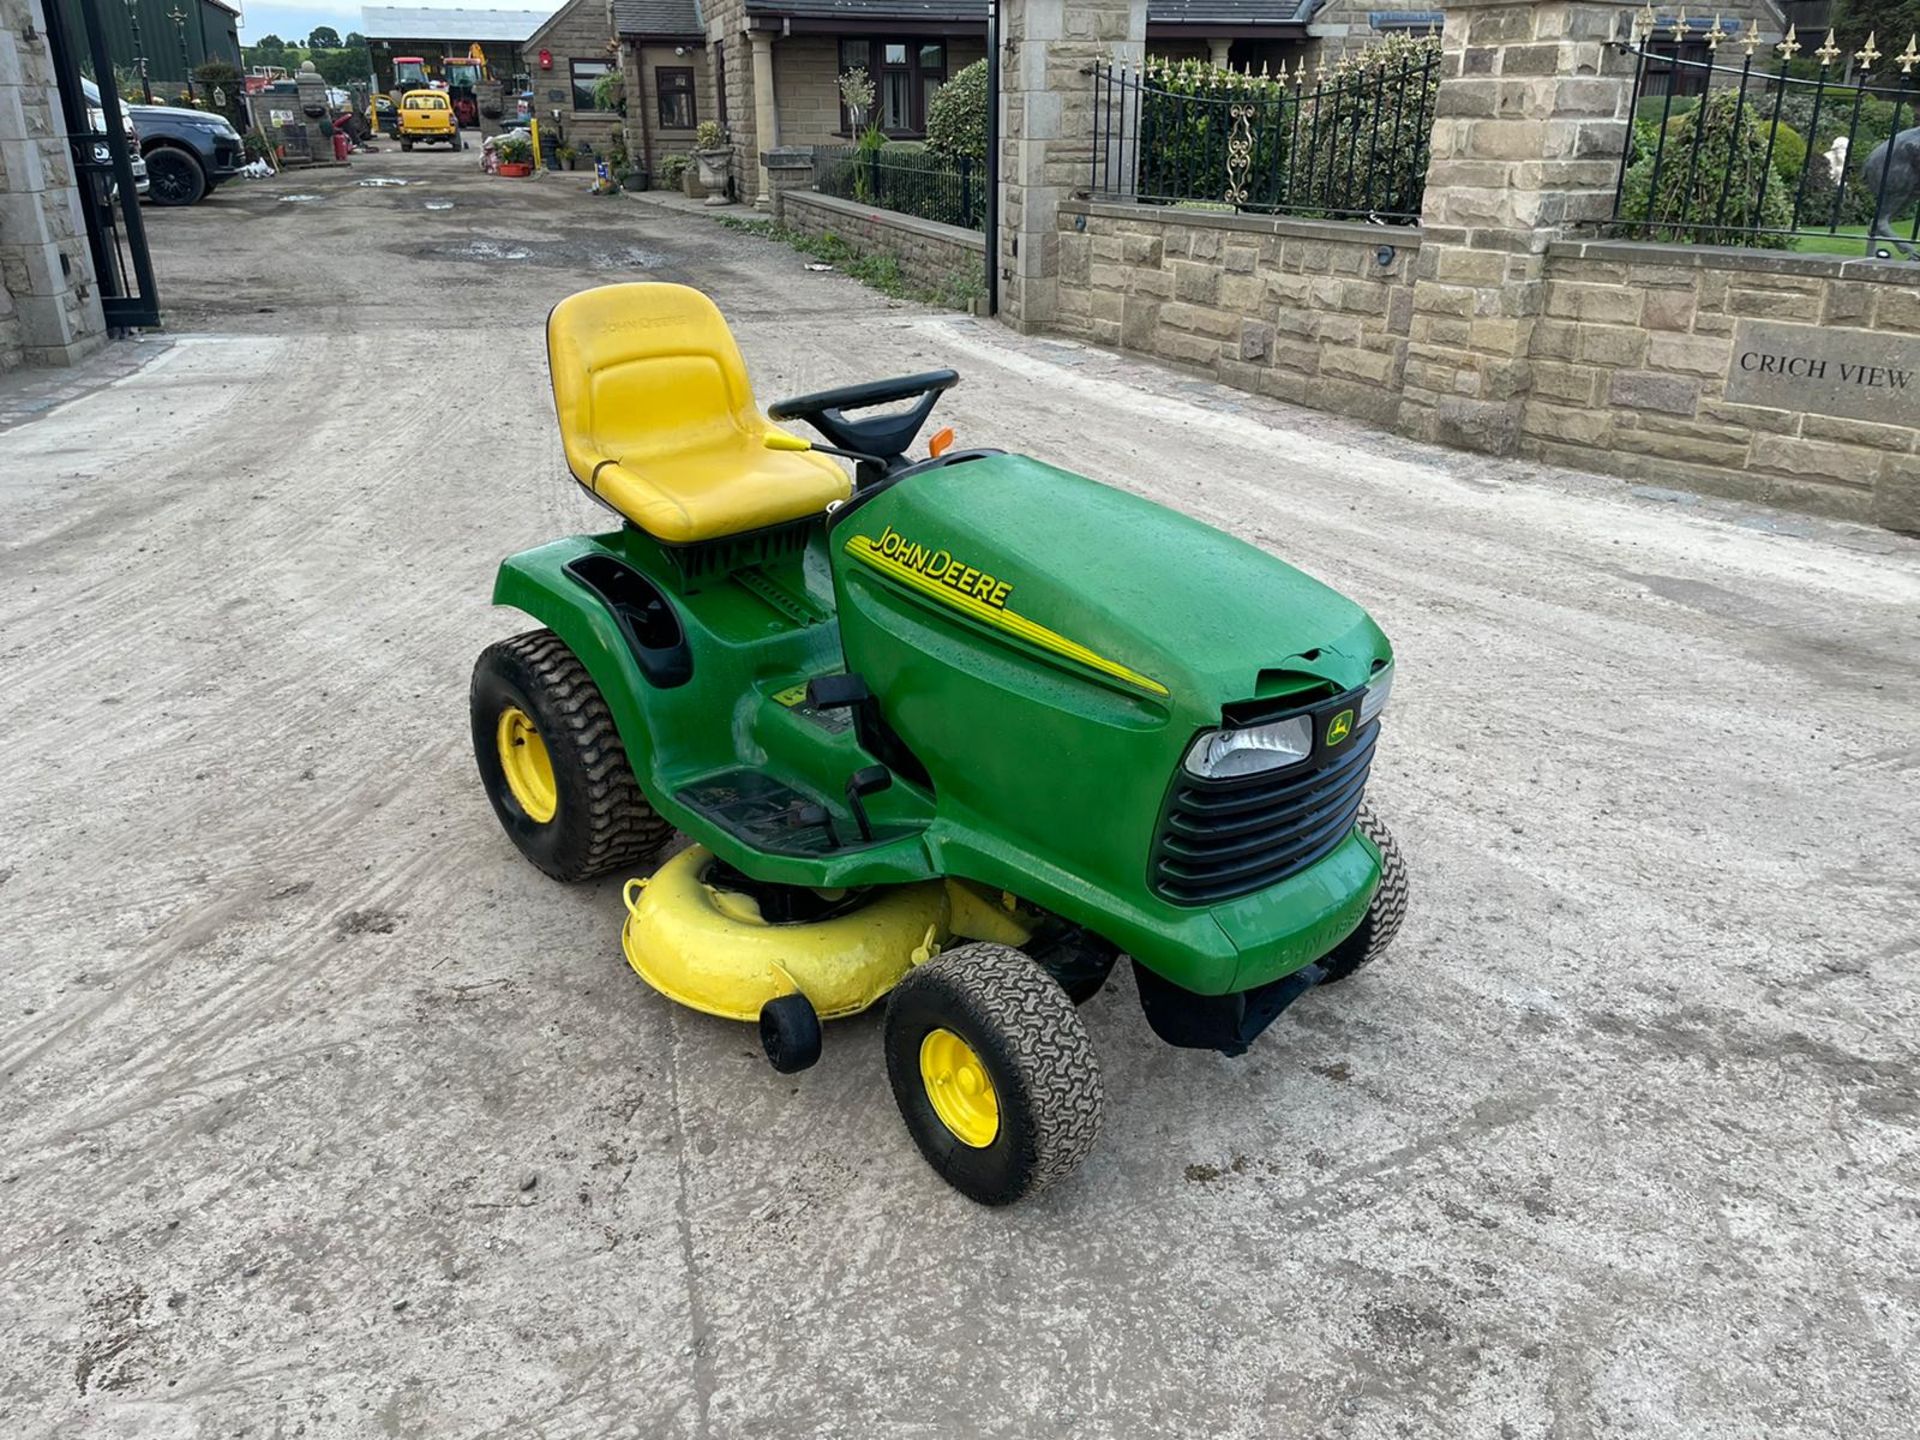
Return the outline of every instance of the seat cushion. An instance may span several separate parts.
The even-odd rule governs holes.
[[[590,484],[593,492],[651,535],[670,544],[685,544],[754,530],[819,513],[832,501],[848,498],[851,485],[844,471],[824,457],[803,452],[780,452],[742,445],[690,449],[674,456],[653,456],[630,465],[616,461],[600,465]]]
[[[839,466],[821,454],[764,448],[772,427],[754,402],[743,359],[716,307],[700,292],[674,284],[634,282],[580,292],[556,304],[548,323],[549,358],[560,429],[570,468],[580,482],[650,534],[669,544],[688,544],[751,531],[812,515],[852,493],[849,479]]]

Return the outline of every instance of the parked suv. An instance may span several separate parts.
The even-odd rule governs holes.
[[[180,206],[194,204],[246,164],[242,137],[222,115],[196,109],[136,104],[128,107],[139,132],[141,150],[150,176],[150,200],[159,205]]]
[[[107,131],[105,115],[98,88],[92,80],[82,77],[82,88],[88,107],[89,129],[97,138],[93,146],[92,159],[95,164],[104,165],[110,163],[110,150],[106,142]],[[136,192],[141,200],[149,196],[150,184],[147,167],[141,155],[138,132],[127,105],[122,101],[122,120]]]

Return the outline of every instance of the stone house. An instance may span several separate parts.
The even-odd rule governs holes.
[[[889,137],[908,141],[924,135],[928,105],[949,76],[986,55],[986,0],[611,0],[627,78],[629,148],[656,168],[662,155],[692,148],[685,118],[717,120],[728,129],[736,156],[735,176],[742,199],[755,199],[767,189],[758,157],[779,147],[851,145],[856,137],[838,92],[838,76],[851,68],[865,69],[875,82],[875,117]],[[1310,18],[1321,0],[1151,0],[1148,16],[1149,48],[1170,57],[1195,55],[1249,67],[1296,52],[1310,41]]]
[[[602,109],[596,101],[596,85],[605,76],[616,72],[621,67],[609,0],[570,0],[530,32],[520,48],[528,69],[532,108],[544,130],[556,120],[561,142],[579,150],[583,145],[604,158],[622,122],[617,109]]]
[[[634,163],[657,175],[666,156],[691,153],[697,124],[710,119],[729,125],[724,85],[716,90],[715,49],[724,56],[724,42],[709,48],[708,30],[695,0],[611,0],[612,23],[625,82],[625,120],[628,149]]]

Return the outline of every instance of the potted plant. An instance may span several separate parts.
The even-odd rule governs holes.
[[[498,162],[498,174],[507,177],[526,177],[532,174],[533,149],[530,140],[515,136],[501,138],[495,145],[495,152]]]
[[[726,131],[715,121],[709,120],[700,123],[695,132],[695,151],[698,162],[700,183],[709,192],[707,205],[725,205],[731,203],[728,193],[733,156]]]
[[[570,146],[563,144],[557,148],[557,155],[561,167],[567,171],[575,170],[578,156],[576,150]]]

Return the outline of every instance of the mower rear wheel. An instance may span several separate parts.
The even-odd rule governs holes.
[[[1401,927],[1408,906],[1408,876],[1404,858],[1393,835],[1370,805],[1363,805],[1355,825],[1381,852],[1381,879],[1361,925],[1321,962],[1327,974],[1320,984],[1338,983],[1381,957]]]
[[[1009,946],[976,942],[955,948],[910,972],[890,994],[885,1022],[885,1051],[891,1085],[908,1130],[929,1164],[955,1188],[982,1205],[1004,1205],[1038,1192],[1071,1174],[1093,1149],[1100,1125],[1103,1089],[1097,1057],[1073,1003],[1062,989],[1032,958]]]
[[[629,867],[653,854],[672,832],[641,793],[605,700],[580,662],[552,631],[538,629],[489,646],[476,663],[469,698],[476,760],[491,803],[504,829],[526,858],[555,880],[580,881]]]

